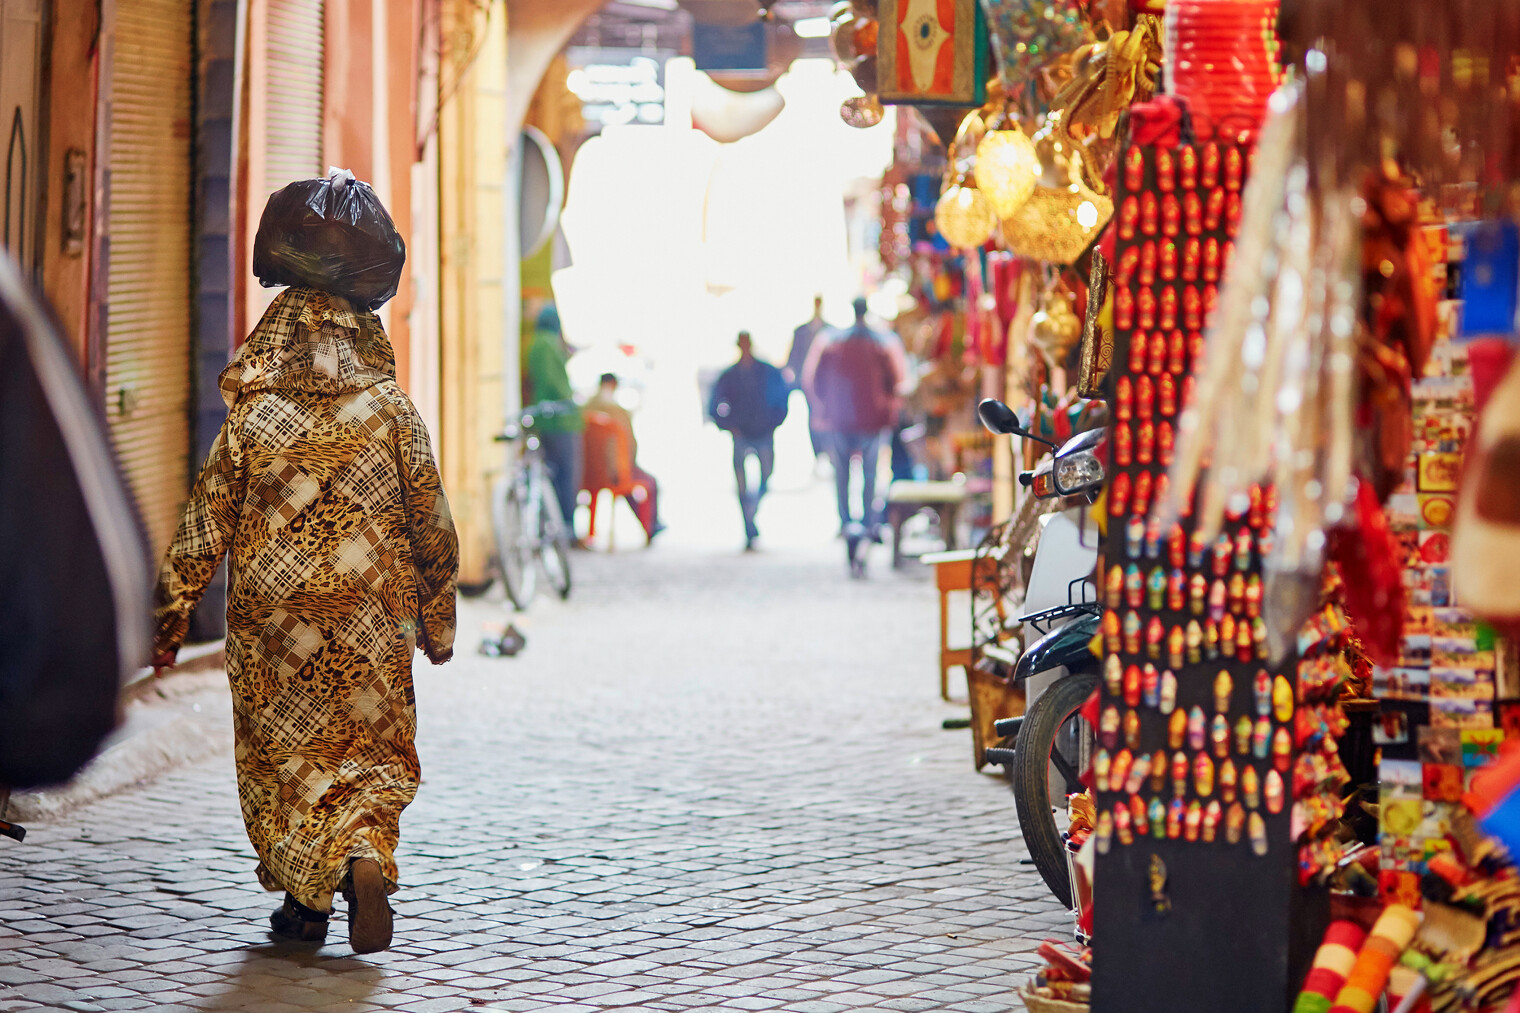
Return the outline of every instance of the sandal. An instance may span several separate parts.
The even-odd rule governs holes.
[[[275,935],[285,939],[306,942],[325,942],[329,920],[329,914],[310,909],[296,901],[291,894],[286,893],[283,904],[270,915],[271,929]]]
[[[354,952],[363,954],[387,950],[391,944],[393,932],[393,912],[387,899],[384,876],[375,859],[361,858],[352,861],[342,892],[348,906],[349,940]]]

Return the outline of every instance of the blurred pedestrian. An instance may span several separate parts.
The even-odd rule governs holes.
[[[598,392],[583,405],[585,414],[598,413],[606,416],[626,434],[632,473],[628,478],[636,489],[625,498],[638,518],[649,542],[666,528],[658,519],[658,484],[654,477],[637,463],[637,442],[633,429],[631,413],[617,401],[618,377],[612,373],[605,373],[600,376]],[[612,460],[606,462],[605,472],[621,485],[620,462]]]
[[[569,350],[563,338],[557,309],[551,304],[540,310],[530,342],[524,379],[528,402],[537,406],[552,402],[553,408],[535,415],[535,431],[539,438],[566,529],[573,535],[577,502],[582,479],[583,456],[582,435],[584,424],[580,408],[576,405],[567,371]]]
[[[385,895],[396,890],[399,817],[420,783],[411,659],[418,648],[436,665],[451,659],[455,634],[456,536],[424,423],[396,381],[393,351],[377,315],[315,288],[291,287],[277,297],[219,380],[230,412],[190,497],[160,574],[156,598],[156,665],[168,665],[186,635],[189,617],[224,555],[231,552],[225,661],[232,688],[239,796],[249,837],[259,858],[258,877],[267,889],[285,891],[284,903],[270,918],[276,935],[310,941],[325,939],[334,891],[343,891],[349,907],[349,942],[358,953],[388,948],[393,916]]]
[[[817,411],[802,383],[805,368],[815,342],[827,331],[828,327],[822,316],[823,296],[815,295],[813,299],[813,315],[808,321],[795,329],[787,362],[783,370],[784,377],[791,390],[802,390],[807,403],[809,431],[815,459],[827,453],[827,442],[822,431],[818,428]]]
[[[151,569],[132,502],[110,449],[103,420],[81,381],[67,346],[56,331],[39,297],[29,290],[14,262],[0,249],[0,614],[6,618],[0,626],[0,801],[10,786],[29,787],[64,782],[84,765],[116,724],[118,688],[150,659],[148,622]]]
[[[786,418],[788,389],[782,373],[777,367],[754,356],[750,332],[741,331],[736,339],[741,358],[719,376],[714,386],[708,410],[709,415],[718,426],[732,435],[734,446],[733,463],[746,534],[746,551],[753,551],[758,534],[755,520],[759,502],[766,492],[774,464],[774,432]],[[751,491],[747,475],[747,461],[753,455],[759,467],[758,485]]]
[[[815,344],[802,380],[819,410],[815,416],[828,437],[836,484],[837,503],[842,533],[855,521],[850,499],[851,461],[861,461],[861,501],[860,522],[872,538],[878,537],[881,518],[875,504],[876,475],[884,437],[898,419],[898,390],[904,384],[905,370],[900,344],[871,328],[866,322],[867,304],[863,297],[853,300],[855,321],[852,327]]]

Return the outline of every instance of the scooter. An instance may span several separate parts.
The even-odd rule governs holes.
[[[1100,627],[1102,608],[1094,578],[1101,539],[1088,510],[1102,491],[1105,474],[1106,426],[1085,431],[1058,445],[1027,430],[1007,404],[988,398],[977,409],[987,430],[1039,441],[1055,451],[1031,471],[1020,473],[1019,480],[1037,499],[1059,501],[1060,508],[1044,516],[1019,622],[1029,631],[1022,654],[992,647],[984,649],[995,665],[1011,666],[1013,683],[1025,687],[1025,715],[997,722],[997,733],[1014,746],[986,750],[988,761],[1002,764],[1012,788],[1021,831],[1031,858],[1050,890],[1069,908],[1073,903],[1064,835],[1057,823],[1056,810],[1067,808],[1067,796],[1084,791],[1080,778],[1095,752],[1095,730],[1079,712],[1101,680],[1101,663],[1088,646]]]

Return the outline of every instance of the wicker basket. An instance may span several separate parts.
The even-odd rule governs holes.
[[[1043,997],[1034,993],[1031,987],[1027,986],[1018,993],[1030,1013],[1090,1013],[1091,1006],[1084,1004]]]

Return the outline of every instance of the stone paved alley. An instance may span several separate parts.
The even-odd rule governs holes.
[[[942,731],[941,720],[965,711],[935,699],[933,583],[888,573],[880,552],[873,580],[848,581],[837,543],[749,555],[679,546],[576,557],[581,582],[572,601],[535,604],[526,652],[514,660],[474,654],[482,625],[504,614],[492,599],[463,603],[458,660],[446,667],[417,669],[424,786],[403,820],[396,948],[365,959],[350,955],[341,919],[322,949],[270,942],[266,917],[278,899],[258,889],[236,805],[230,754],[211,758],[32,829],[24,846],[0,840],[0,1009],[313,1011],[638,1010],[947,1010],[988,1013],[1021,1008],[1012,991],[1028,977],[1038,941],[1070,924],[1023,858],[1006,783],[971,770],[968,731]]]

